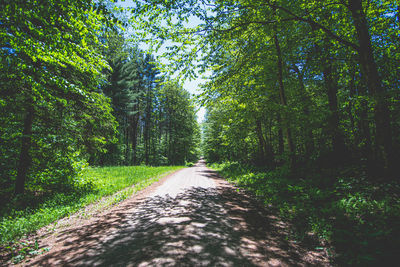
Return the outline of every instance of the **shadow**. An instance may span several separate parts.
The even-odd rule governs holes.
[[[163,197],[159,196],[143,199],[138,202],[123,206],[95,223],[83,226],[78,229],[67,230],[60,234],[57,241],[63,243],[63,247],[56,251],[51,251],[46,255],[30,264],[43,266],[50,265],[75,266],[289,266],[328,265],[325,258],[320,254],[311,252],[292,241],[287,240],[287,226],[255,200],[243,193],[234,191],[230,186],[218,183],[218,188],[191,188],[173,198],[169,196]],[[198,167],[199,174],[221,180],[213,171]]]

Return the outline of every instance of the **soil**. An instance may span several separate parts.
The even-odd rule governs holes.
[[[204,161],[200,161],[194,167],[183,169],[162,179],[110,209],[93,215],[88,218],[76,217],[64,222],[60,228],[51,231],[44,229],[39,234],[40,248],[50,247],[50,251],[24,262],[19,266],[331,266],[325,251],[316,250],[289,238],[289,225],[280,220],[273,212],[252,196],[234,186],[218,176],[215,172],[205,167]]]

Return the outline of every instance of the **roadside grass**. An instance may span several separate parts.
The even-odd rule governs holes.
[[[315,245],[315,249],[327,249],[336,264],[340,266],[389,266],[397,257],[400,241],[400,184],[373,184],[367,180],[357,166],[350,167],[334,173],[330,170],[322,173],[311,173],[304,177],[290,178],[288,168],[282,167],[267,171],[233,162],[218,164],[209,165],[224,177],[238,186],[250,191],[262,200],[267,205],[277,211],[282,219],[290,222],[293,227],[292,238]],[[323,246],[318,245],[316,241],[322,242]]]
[[[82,208],[97,201],[106,196],[112,196],[104,205],[110,205],[121,201],[127,198],[135,192],[142,189],[168,174],[184,167],[180,166],[163,166],[159,167],[139,166],[126,166],[122,167],[107,167],[87,168],[77,177],[74,191],[53,193],[44,198],[38,198],[39,203],[32,203],[20,211],[16,209],[17,204],[21,199],[13,200],[2,208],[2,214],[0,214],[0,246],[8,250],[13,250],[14,243],[19,239],[57,220],[70,215],[76,212]]]

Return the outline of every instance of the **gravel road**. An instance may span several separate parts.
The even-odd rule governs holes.
[[[205,189],[216,188],[216,184],[213,179],[204,174],[208,169],[204,166],[204,162],[199,162],[195,167],[191,168],[187,168],[177,173],[161,185],[157,189],[150,197],[172,197],[174,198],[188,190],[195,188]]]
[[[310,249],[287,238],[289,226],[281,221],[253,197],[239,190],[221,178],[213,171],[205,167],[204,162],[200,161],[194,167],[183,169],[153,185],[110,210],[84,222],[74,223],[65,229],[43,239],[40,245],[53,247],[49,252],[23,264],[34,266],[310,266],[330,266],[328,259],[323,252]]]

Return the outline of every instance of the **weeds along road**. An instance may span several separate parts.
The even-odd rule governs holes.
[[[215,172],[205,167],[204,162],[200,161],[194,167],[183,169],[155,184],[103,214],[89,220],[85,224],[71,225],[56,235],[43,241],[42,246],[51,246],[52,250],[24,264],[31,266],[191,266],[301,266],[316,265],[329,266],[329,262],[323,252],[317,252],[287,239],[288,226],[252,198],[217,176]]]

